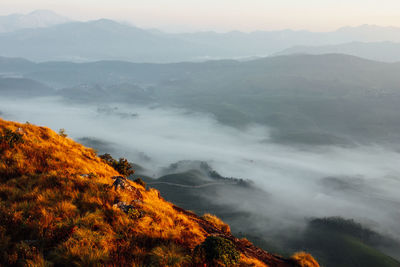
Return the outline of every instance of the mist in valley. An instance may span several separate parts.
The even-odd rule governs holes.
[[[68,136],[83,143],[91,142],[100,149],[99,153],[109,152],[116,157],[124,157],[144,168],[140,173],[155,178],[165,174],[165,168],[174,163],[184,160],[207,162],[214,170],[226,177],[236,177],[253,181],[254,193],[244,194],[239,190],[237,194],[221,186],[213,196],[209,196],[210,200],[218,204],[232,206],[235,210],[250,213],[251,217],[242,219],[253,222],[247,227],[260,230],[267,235],[276,235],[291,231],[300,232],[306,225],[307,219],[335,216],[354,219],[367,227],[387,236],[400,240],[400,230],[398,226],[400,198],[398,191],[400,184],[400,171],[397,167],[400,160],[400,152],[372,144],[368,145],[347,147],[339,146],[291,146],[274,143],[270,137],[271,130],[266,126],[255,124],[250,125],[244,129],[235,128],[221,124],[212,115],[182,109],[151,105],[114,104],[88,105],[66,103],[61,98],[47,97],[27,100],[15,100],[4,98],[0,99],[1,115],[4,119],[32,123],[49,127],[56,131],[62,128],[66,129]],[[261,220],[251,220],[252,215],[256,218],[265,218]]]
[[[5,0],[3,12],[0,16],[0,119],[48,127],[94,150],[99,156],[108,152],[115,159],[126,158],[136,171],[127,178],[160,191],[160,196],[178,207],[201,216],[208,213],[216,215],[229,225],[234,239],[246,238],[261,249],[288,259],[298,251],[310,253],[321,266],[365,267],[376,266],[395,267],[400,263],[400,118],[398,110],[400,99],[400,25],[392,13],[399,4],[392,0],[384,6],[379,3],[363,6],[353,1],[340,5],[332,3],[269,3],[261,1],[249,4],[245,1],[218,3],[207,1],[202,3],[149,1],[141,4],[126,1],[103,3],[60,3],[56,6],[44,2],[19,4]],[[116,197],[113,203],[118,205],[123,201]],[[376,16],[376,10],[381,10],[381,16]],[[35,6],[41,9],[28,11]]]

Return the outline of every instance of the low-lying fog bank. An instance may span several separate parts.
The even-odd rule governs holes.
[[[197,160],[206,161],[223,176],[251,179],[259,187],[269,193],[269,202],[247,202],[230,195],[220,195],[214,200],[223,203],[233,203],[239,207],[256,214],[263,213],[274,219],[270,227],[281,225],[301,225],[307,217],[342,216],[346,218],[353,218],[382,233],[400,239],[400,229],[398,225],[400,218],[400,172],[398,168],[400,161],[400,153],[377,146],[368,146],[347,148],[341,147],[308,147],[303,149],[272,143],[269,138],[269,129],[255,124],[243,131],[219,124],[212,116],[178,109],[168,109],[155,106],[149,107],[126,105],[93,106],[89,105],[67,105],[55,98],[42,98],[23,101],[0,99],[0,115],[5,119],[47,126],[57,131],[63,127],[69,136],[76,140],[83,138],[101,145],[103,152],[109,151],[116,157],[124,157],[146,168],[149,176],[156,177],[161,174],[162,168],[181,160]]]

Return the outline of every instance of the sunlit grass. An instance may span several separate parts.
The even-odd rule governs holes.
[[[47,128],[4,121],[0,119],[0,134],[11,131],[22,135],[22,141],[17,143],[0,143],[0,265],[50,266],[55,264],[59,266],[143,266],[151,264],[155,266],[190,266],[192,251],[210,235],[198,222],[199,218],[194,219],[183,212],[177,210],[174,205],[164,200],[156,189],[148,189],[134,182],[130,182],[132,190],[112,189],[113,177],[120,174],[98,157],[94,151],[75,142],[64,135],[60,135]],[[230,234],[230,227],[213,215],[205,214],[202,221],[217,229],[222,234]],[[266,266],[258,260],[242,255],[241,266]],[[120,209],[116,204],[122,202],[133,206],[136,216],[131,216]]]

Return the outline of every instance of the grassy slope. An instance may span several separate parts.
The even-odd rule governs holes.
[[[312,253],[324,266],[357,267],[379,266],[386,267],[398,267],[400,263],[394,259],[386,255],[367,243],[348,233],[325,226],[322,228],[309,226],[304,235],[299,242],[290,240],[288,245],[296,250],[300,248],[304,249]],[[203,195],[210,195],[217,194],[219,186],[224,186],[226,190],[229,185],[216,185],[211,187],[199,189],[193,188],[184,188],[163,184],[155,184],[150,186],[157,188],[165,196],[167,200],[177,203],[183,207],[194,211],[199,214],[206,212],[216,214],[224,220],[230,223],[234,230],[242,232],[238,235],[243,235],[259,246],[270,251],[275,251],[282,254],[289,254],[291,249],[284,251],[280,248],[275,248],[271,241],[263,238],[262,233],[246,230],[243,224],[243,220],[247,215],[226,206],[219,205],[211,202]],[[171,177],[170,182],[178,182],[181,184],[187,184],[184,180],[184,173],[163,176],[163,181],[168,182]],[[144,179],[149,183],[156,181],[156,179]],[[189,184],[194,183],[193,177],[189,177]],[[241,220],[242,224],[234,223]],[[198,179],[197,183],[203,182]]]
[[[293,262],[273,255],[256,248],[246,240],[240,240],[232,236],[222,222],[199,217],[164,200],[156,189],[145,190],[142,186],[130,182],[132,189],[111,189],[112,176],[119,174],[98,158],[92,149],[88,149],[68,138],[59,135],[48,128],[0,120],[0,136],[5,136],[7,130],[21,134],[24,142],[12,144],[3,138],[0,143],[0,265],[61,266],[142,266],[154,262],[161,266],[170,266],[167,261],[173,258],[181,266],[191,266],[190,259],[194,247],[202,242],[208,235],[219,235],[231,240],[240,252],[242,266],[284,266],[292,266]],[[122,201],[133,205],[132,213],[127,214],[113,204]]]

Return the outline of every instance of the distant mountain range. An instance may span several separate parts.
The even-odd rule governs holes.
[[[48,11],[36,11],[26,15],[13,15],[0,17],[0,56],[13,57],[22,57],[35,61],[66,61],[83,62],[103,60],[121,60],[137,62],[165,63],[187,61],[203,61],[213,59],[245,59],[276,54],[283,50],[283,54],[292,53],[290,49],[298,53],[307,53],[308,49],[299,50],[299,46],[304,47],[314,46],[323,47],[322,51],[345,53],[368,58],[386,61],[397,61],[399,57],[400,28],[365,25],[357,27],[345,27],[332,32],[319,32],[284,30],[280,31],[260,31],[248,33],[235,31],[226,33],[206,32],[171,34],[155,30],[147,30],[105,19],[85,22],[74,22]],[[340,45],[339,49],[330,46]]]
[[[338,53],[343,54],[352,55],[364,58],[378,61],[391,62],[396,62],[400,61],[400,43],[388,42],[372,42],[368,43],[358,42],[351,42],[337,45],[315,46],[296,46],[282,51],[275,54],[278,55],[305,54],[316,55],[334,53]]]
[[[0,33],[16,31],[17,30],[29,28],[35,28],[48,27],[60,24],[69,22],[70,19],[61,16],[51,11],[45,10],[37,10],[27,14],[13,14],[5,16],[0,16]]]
[[[8,97],[22,95],[21,84],[26,84],[26,96],[38,96],[47,91],[49,95],[57,94],[69,101],[82,103],[139,103],[180,107],[195,111],[211,113],[221,122],[238,127],[243,127],[250,123],[259,123],[274,129],[272,133],[275,142],[320,145],[331,144],[348,145],[371,142],[394,145],[400,144],[400,119],[398,115],[399,83],[400,63],[386,63],[367,60],[348,55],[330,54],[328,55],[298,55],[271,57],[247,61],[223,60],[198,63],[142,64],[117,61],[105,61],[86,63],[57,62],[35,63],[21,59],[0,58],[0,72],[4,79],[0,93]],[[28,88],[37,88],[34,93]],[[46,87],[56,88],[56,92]]]

